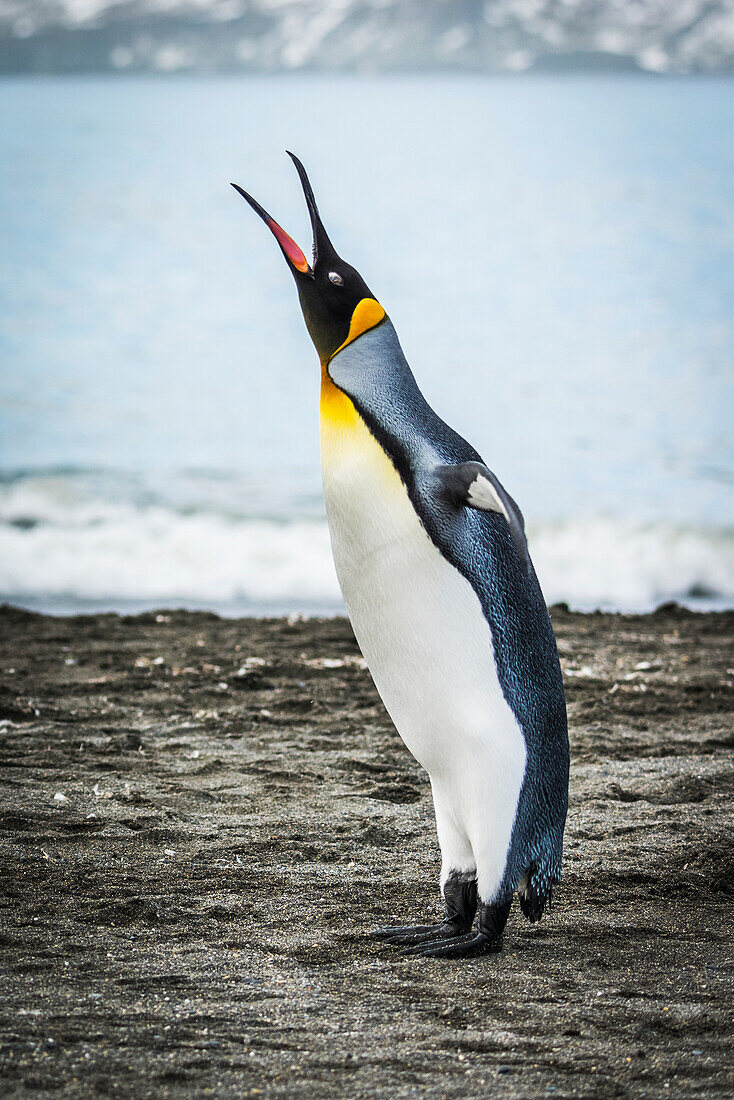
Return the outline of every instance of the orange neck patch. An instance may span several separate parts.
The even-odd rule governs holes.
[[[373,328],[383,320],[386,314],[384,308],[373,298],[364,298],[357,304],[352,315],[349,331],[346,339],[335,351],[328,361],[322,363],[321,398],[321,418],[333,422],[337,422],[346,427],[356,422],[358,415],[349,397],[335,385],[328,373],[328,363],[342,350],[361,335]]]
[[[338,347],[331,357],[331,359],[358,337],[375,326],[385,318],[385,312],[382,306],[373,298],[365,298],[359,301],[353,312],[347,337],[343,343]]]

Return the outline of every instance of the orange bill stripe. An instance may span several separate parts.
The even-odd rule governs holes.
[[[274,220],[267,218],[266,223],[274,235],[289,260],[299,271],[306,272],[309,270],[309,264],[303,252],[293,240]]]

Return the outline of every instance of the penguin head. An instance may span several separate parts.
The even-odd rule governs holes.
[[[358,272],[337,254],[322,223],[310,183],[304,167],[294,154],[289,153],[299,174],[309,212],[313,235],[313,256],[311,265],[300,248],[255,199],[236,184],[231,184],[263,220],[275,237],[294,277],[306,326],[322,362],[326,364],[340,348],[377,324],[385,317],[385,313]]]

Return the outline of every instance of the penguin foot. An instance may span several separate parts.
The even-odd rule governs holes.
[[[445,907],[445,916],[441,922],[423,925],[399,925],[380,928],[370,933],[372,938],[398,945],[412,945],[436,940],[453,939],[468,933],[472,926],[477,909],[477,885],[474,871],[464,872],[454,870],[449,873],[443,888]]]
[[[460,958],[475,957],[501,951],[502,935],[510,911],[512,900],[511,898],[490,904],[480,903],[478,909],[479,915],[477,931],[467,930],[464,934],[415,944],[407,947],[400,953],[404,956],[416,956],[438,958]]]

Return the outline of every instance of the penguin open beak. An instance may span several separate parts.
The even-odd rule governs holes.
[[[248,203],[273,233],[285,257],[294,272],[313,277],[313,269],[318,259],[336,254],[322,223],[311,185],[303,165],[293,153],[288,152],[295,166],[302,184],[311,222],[313,238],[313,268],[308,262],[305,255],[296,243],[253,197],[237,184],[230,184]]]
[[[313,275],[312,270],[303,252],[296,243],[253,197],[237,184],[233,183],[230,185],[244,198],[272,232],[291,268],[296,272],[302,274]]]

